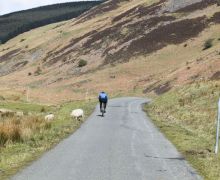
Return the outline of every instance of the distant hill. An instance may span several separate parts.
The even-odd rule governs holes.
[[[81,1],[79,2],[74,2],[58,4],[45,6],[40,7],[8,14],[1,16],[0,17],[0,44],[5,42],[14,37],[22,33],[38,27],[57,22],[74,18],[80,15],[91,8],[103,2],[104,1]]]
[[[47,96],[43,93],[42,88],[48,91],[48,85],[55,94],[50,98],[52,99],[63,90],[63,98],[85,99],[85,94],[96,96],[97,92],[103,89],[110,94],[117,94],[123,92],[133,93],[140,92],[156,95],[160,95],[178,86],[204,80],[220,80],[220,63],[219,59],[220,55],[220,7],[215,0],[184,0],[161,0],[109,0],[87,11],[76,18],[63,22],[52,24],[29,31],[14,38],[4,44],[0,45],[0,80],[1,86],[18,85],[22,87],[30,87],[35,89],[41,93],[41,97],[46,100]],[[36,92],[36,99],[40,96]],[[65,91],[69,91],[68,96]],[[61,98],[57,96],[57,101]],[[56,91],[55,85],[59,90]]]

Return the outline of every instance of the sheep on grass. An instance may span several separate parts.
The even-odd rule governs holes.
[[[70,115],[71,117],[77,119],[78,121],[79,118],[83,118],[84,116],[84,111],[81,109],[76,109],[72,111]]]
[[[51,114],[45,116],[45,120],[48,121],[53,121],[55,117],[55,115],[51,113]]]

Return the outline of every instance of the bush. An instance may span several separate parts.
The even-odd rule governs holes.
[[[87,61],[82,59],[81,59],[78,64],[78,67],[82,67],[87,65]]]
[[[40,111],[43,113],[46,112],[46,111],[45,107],[42,107]]]
[[[15,101],[19,101],[21,97],[18,95],[13,95],[12,97],[11,95],[11,100]]]
[[[203,50],[205,50],[211,48],[213,45],[213,39],[209,39],[204,43],[204,47]]]
[[[0,95],[0,101],[4,101],[6,99],[4,97]]]
[[[21,39],[20,42],[22,42],[26,40],[27,39]]]
[[[39,65],[34,73],[36,76],[41,74],[42,72],[41,67],[40,69]]]

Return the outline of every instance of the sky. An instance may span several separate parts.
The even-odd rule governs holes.
[[[69,2],[80,1],[78,0],[42,0],[44,1],[40,0],[0,0],[0,15],[1,15],[9,13],[16,11],[18,11],[32,8],[46,5],[60,3]]]

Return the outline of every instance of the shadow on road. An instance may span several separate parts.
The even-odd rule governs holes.
[[[150,158],[157,159],[161,159],[174,160],[185,160],[185,158],[181,157],[159,157],[153,156],[145,155],[145,157]]]
[[[101,115],[96,115],[99,117],[104,117]]]

